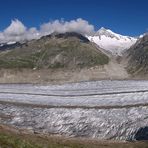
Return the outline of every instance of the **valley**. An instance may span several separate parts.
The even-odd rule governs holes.
[[[0,148],[148,148],[148,7],[148,0],[60,0],[2,0],[0,4]]]
[[[39,135],[43,138],[46,136],[60,137],[68,139],[73,142],[73,137],[79,143],[78,139],[83,138],[91,141],[96,140],[96,143],[103,141],[111,147],[114,146],[109,142],[117,144],[124,142],[131,147],[139,146],[143,140],[148,140],[147,129],[148,115],[148,90],[146,53],[147,43],[147,35],[140,38],[134,38],[126,36],[122,36],[102,27],[92,38],[73,32],[59,33],[55,33],[36,39],[24,42],[4,44],[0,46],[0,126],[4,128],[3,132],[7,131],[8,126],[12,131],[17,129],[14,133],[30,134],[34,137]],[[135,145],[127,142],[128,141],[133,142],[138,141]],[[137,63],[135,62],[140,62],[140,70]],[[141,145],[148,145],[145,142]],[[84,146],[86,142],[82,142]],[[117,40],[114,42],[111,40]],[[144,51],[138,51],[144,49]],[[97,39],[98,43],[94,38]]]

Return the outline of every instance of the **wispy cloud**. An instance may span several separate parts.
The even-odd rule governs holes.
[[[20,21],[16,19],[11,21],[10,27],[9,25],[4,31],[0,32],[0,43],[10,42],[28,40],[41,38],[39,37],[50,34],[54,32],[64,33],[65,32],[75,32],[87,35],[93,34],[94,32],[94,26],[88,23],[89,22],[80,18],[78,19],[69,21],[59,20],[51,21],[47,23],[45,23],[41,25],[39,30],[36,29],[38,28],[32,27],[33,28],[28,28]]]

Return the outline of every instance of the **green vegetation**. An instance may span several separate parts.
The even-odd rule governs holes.
[[[0,147],[3,148],[117,148],[115,147],[122,148],[142,148],[146,148],[148,147],[148,143],[144,142],[128,143],[124,143],[106,142],[88,141],[83,140],[65,139],[54,137],[49,138],[44,138],[40,136],[26,135],[20,135],[9,133],[0,133]]]
[[[6,134],[2,134],[1,132],[0,137],[0,147],[3,148],[36,148],[34,147],[39,148],[41,148],[41,146],[33,143],[26,140],[24,140],[18,137],[14,136],[15,137]]]
[[[9,61],[7,60],[8,61],[4,60],[0,60],[0,68],[33,68],[34,67],[34,63],[30,60],[28,59],[14,59]]]

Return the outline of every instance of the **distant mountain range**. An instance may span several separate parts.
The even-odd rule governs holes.
[[[22,69],[26,68],[33,69],[70,69],[78,69],[89,68],[98,66],[102,66],[102,73],[104,73],[105,77],[110,77],[111,72],[115,77],[117,72],[119,77],[122,72],[123,76],[126,71],[129,75],[128,78],[132,78],[142,76],[146,77],[148,73],[148,34],[141,35],[140,37],[133,37],[125,36],[115,33],[108,29],[102,28],[93,35],[91,36],[85,36],[78,33],[73,32],[59,33],[53,33],[49,35],[41,37],[40,39],[36,39],[29,41],[12,42],[4,43],[0,44],[0,69],[15,69],[17,68]],[[127,73],[125,77],[127,79]],[[121,77],[124,78],[124,76]]]
[[[101,48],[109,52],[114,55],[118,56],[122,56],[122,54],[134,44],[135,44],[139,37],[133,37],[125,36],[115,33],[112,31],[108,29],[106,29],[103,27],[101,28],[95,33],[91,36],[85,35],[90,41],[95,43]],[[16,43],[17,42],[11,41],[7,43],[1,43],[0,45],[0,49],[3,46],[7,46],[8,48],[8,46]],[[25,41],[19,41],[22,42],[27,42]]]

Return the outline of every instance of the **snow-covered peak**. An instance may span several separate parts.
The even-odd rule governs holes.
[[[109,37],[113,38],[113,37],[117,38],[116,34],[111,31],[112,30],[106,29],[103,27],[101,27],[95,34],[94,36],[98,36],[101,37],[103,35],[107,37]]]
[[[119,40],[121,39],[128,40],[126,39],[131,39],[134,37],[124,36],[114,32],[109,29],[107,29],[103,27],[101,27],[95,34],[94,36],[101,36],[99,37],[104,36],[112,38],[115,38]]]
[[[130,48],[132,45],[136,43],[137,39],[137,38],[126,36],[125,36],[115,33],[112,31],[108,29],[106,29],[103,27],[97,31],[94,35],[95,36],[89,36],[88,39],[93,42],[97,44],[100,47],[113,54],[113,55],[122,56],[122,54],[125,50]]]

